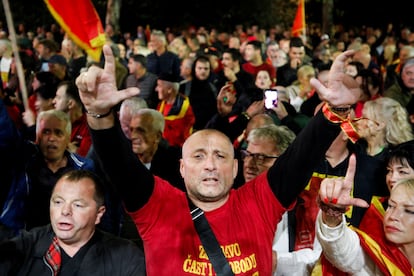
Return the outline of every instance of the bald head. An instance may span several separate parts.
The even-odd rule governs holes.
[[[196,148],[201,147],[207,142],[216,142],[222,146],[226,149],[226,151],[232,152],[234,157],[234,149],[232,144],[229,138],[223,133],[217,130],[213,129],[203,129],[195,132],[185,141],[182,148],[183,156],[187,155]]]
[[[259,113],[251,118],[246,127],[246,137],[247,137],[251,130],[254,129],[265,126],[274,124],[274,122],[272,118],[269,114],[263,113]]]
[[[204,210],[212,210],[221,206],[227,201],[234,179],[237,175],[238,169],[238,165],[237,161],[234,157],[234,149],[232,143],[226,135],[216,130],[210,129],[204,129],[196,132],[187,139],[183,146],[182,158],[180,164],[180,173],[184,180],[189,197],[195,202],[197,206]]]

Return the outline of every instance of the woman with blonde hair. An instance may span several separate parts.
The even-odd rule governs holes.
[[[368,101],[365,103],[362,111],[362,118],[357,121],[358,134],[363,142],[359,142],[370,156],[374,156],[382,159],[381,155],[386,154],[384,150],[410,140],[414,139],[414,137],[412,129],[408,119],[408,114],[405,108],[400,105],[402,104],[391,98],[385,97],[381,97],[374,100]]]
[[[298,69],[297,74],[297,80],[286,88],[290,101],[291,105],[293,105],[298,113],[300,112],[300,108],[303,102],[312,96],[316,92],[313,88],[310,83],[310,78],[315,78],[316,72],[314,67],[310,65],[303,65]]]

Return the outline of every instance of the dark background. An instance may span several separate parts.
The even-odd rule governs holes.
[[[134,31],[137,25],[143,25],[150,24],[151,28],[165,29],[165,27],[179,28],[192,25],[196,26],[215,27],[221,30],[229,31],[233,30],[236,24],[250,25],[255,24],[267,28],[278,23],[290,28],[296,10],[297,0],[291,0],[170,0],[122,0],[120,26],[122,32]],[[402,26],[414,27],[414,20],[409,3],[411,1],[395,0],[385,2],[376,0],[333,0],[333,7],[332,18],[333,24],[343,24],[346,28],[368,26],[384,28],[389,23],[393,23],[397,31]],[[54,22],[43,0],[33,0],[29,1],[19,0],[9,0],[15,24],[24,22],[27,30],[34,30],[36,26],[43,25],[47,26]],[[306,24],[315,23],[322,24],[322,7],[325,0],[306,0]],[[106,1],[98,0],[92,0],[101,18],[105,19]],[[0,6],[0,19],[5,25],[4,7]]]

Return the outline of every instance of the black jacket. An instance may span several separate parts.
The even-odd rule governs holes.
[[[135,276],[140,275],[145,275],[145,264],[143,252],[135,245],[130,241],[118,238],[107,233],[97,230],[91,240],[79,250],[75,256],[71,258],[62,253],[62,265],[59,276],[76,275],[97,275],[101,276],[105,275],[112,276],[118,275],[120,276],[131,275]],[[0,275],[34,275],[38,276],[49,275],[53,275],[50,268],[44,262],[43,257],[51,244],[54,234],[50,225],[35,228],[29,232],[24,232],[10,240],[4,242],[0,244]]]

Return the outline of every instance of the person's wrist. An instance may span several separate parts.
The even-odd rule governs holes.
[[[328,107],[330,111],[343,118],[346,118],[350,114],[352,110],[352,106],[350,105],[334,106],[330,104],[327,104]]]
[[[343,130],[350,140],[354,143],[359,139],[359,135],[356,128],[353,124],[353,120],[352,120],[350,115],[352,108],[351,106],[331,106],[327,103],[324,103],[322,107],[322,112],[327,120],[331,122],[331,123],[340,124],[341,129]],[[337,111],[335,113],[332,108]]]
[[[342,214],[340,217],[332,216],[328,215],[326,212],[322,212],[322,219],[323,223],[329,227],[336,227],[342,223]]]
[[[97,119],[104,118],[112,114],[112,108],[110,109],[108,110],[110,111],[99,113],[88,110],[86,110],[87,115],[91,116],[92,117]]]
[[[93,129],[104,129],[111,128],[114,124],[114,113],[112,109],[110,111],[103,113],[95,113],[91,111],[87,112],[86,111],[87,117],[87,119],[89,127]]]
[[[342,206],[337,206],[323,202],[318,195],[317,200],[317,204],[321,210],[322,212],[322,219],[324,223],[330,227],[334,227],[338,225],[342,222],[343,214],[346,212],[347,208]]]
[[[251,118],[251,116],[245,111],[240,114],[245,117],[248,122]]]

